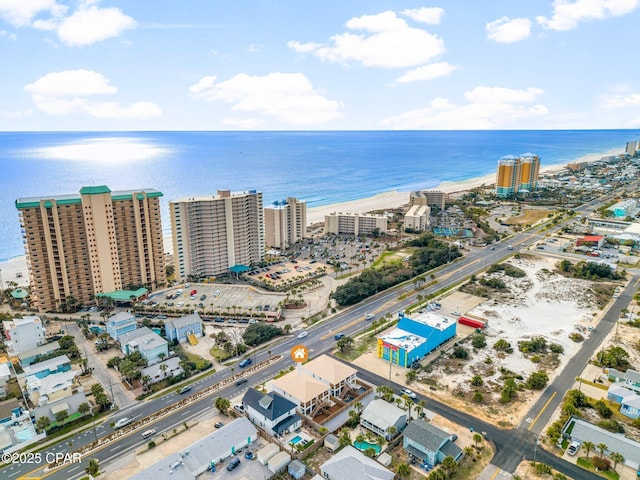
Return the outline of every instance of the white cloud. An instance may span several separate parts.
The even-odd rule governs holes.
[[[488,33],[488,38],[499,43],[514,43],[529,37],[531,32],[531,21],[527,18],[517,18],[511,19],[508,17],[504,16],[494,21],[487,23],[485,27]]]
[[[638,7],[640,0],[554,0],[553,5],[553,12],[551,18],[540,16],[536,17],[537,22],[547,29],[560,31],[573,29],[577,27],[580,22],[595,19],[604,19],[610,17],[621,16],[630,13]]]
[[[17,27],[26,26],[30,25],[32,20],[41,13],[45,13],[57,17],[63,15],[67,9],[65,5],[58,4],[56,0],[0,0],[0,18]]]
[[[445,98],[437,98],[433,100],[424,108],[411,110],[396,116],[388,118],[382,121],[382,126],[398,129],[477,129],[512,128],[516,119],[536,117],[548,114],[548,110],[543,104],[532,104],[543,91],[534,87],[526,90],[518,90],[496,87],[484,87],[480,86],[465,93],[465,98],[470,102],[464,105],[457,105]]]
[[[29,116],[33,113],[31,109],[26,109],[28,110],[20,111],[0,111],[0,117],[13,119],[17,118],[21,118]]]
[[[49,73],[32,83],[25,86],[25,90],[35,95],[39,95],[52,97],[71,96],[86,96],[98,94],[111,94],[116,93],[117,89],[109,84],[109,80],[100,73],[94,71],[82,69]]]
[[[288,46],[300,53],[310,53],[326,61],[342,63],[356,62],[369,67],[396,68],[414,67],[424,64],[445,51],[443,40],[437,36],[429,33],[422,29],[411,27],[391,10],[375,15],[367,15],[350,19],[346,24],[347,29],[360,32],[356,33],[346,32],[332,36],[330,45],[311,43],[300,43],[296,41],[289,41]]]
[[[397,79],[396,82],[401,83],[406,83],[423,80],[431,80],[440,77],[448,76],[454,71],[461,68],[460,66],[450,64],[446,62],[439,62],[419,67],[406,73]]]
[[[70,16],[65,18],[60,24],[57,29],[57,34],[61,41],[68,45],[75,46],[83,46],[102,41],[106,39],[119,36],[124,30],[133,28],[137,25],[134,19],[122,13],[120,9],[115,7],[107,8],[100,8],[93,6],[89,6],[89,8],[83,8],[76,11]]]
[[[439,24],[441,20],[445,13],[443,8],[437,7],[422,7],[415,9],[406,9],[400,12],[402,14],[418,22],[429,24]]]
[[[98,118],[121,119],[139,119],[155,117],[161,115],[161,109],[152,102],[136,102],[128,106],[122,106],[117,102],[99,102],[93,101],[89,98],[96,95],[108,95],[117,93],[117,88],[109,84],[109,80],[101,73],[89,70],[80,69],[48,73],[34,82],[24,87],[27,92],[31,93],[34,104],[41,111],[50,115],[66,115],[74,113],[84,113]]]
[[[605,108],[615,108],[636,107],[640,106],[640,93],[634,93],[626,96],[616,95],[608,96],[604,98],[604,104]]]
[[[315,89],[305,75],[301,73],[286,73],[275,72],[262,76],[252,76],[245,74],[238,74],[228,80],[220,82],[214,76],[204,77],[188,89],[196,98],[214,102],[219,101],[231,103],[231,111],[258,113],[264,116],[286,124],[295,125],[308,125],[325,123],[336,119],[342,116],[339,110],[340,106],[338,102],[328,99]]]
[[[263,122],[253,118],[238,118],[232,117],[234,118],[230,118],[224,119],[222,123],[228,126],[239,129],[254,129],[259,127]]]
[[[124,14],[120,9],[115,7],[103,8],[98,7],[99,0],[88,0],[80,1],[76,10],[68,16],[68,7],[60,4],[55,0],[0,0],[0,17],[15,26],[30,26],[36,29],[46,31],[53,31],[64,44],[72,46],[84,46],[119,36],[123,31],[136,27],[137,23],[134,19]]]

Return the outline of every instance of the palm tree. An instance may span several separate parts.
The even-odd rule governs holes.
[[[476,445],[476,448],[478,448],[481,443],[482,443],[483,439],[482,435],[475,433],[473,436],[473,441]]]
[[[217,397],[214,402],[214,405],[217,410],[221,413],[226,416],[227,414],[227,410],[229,409],[230,405],[230,401],[227,399],[223,397]]]
[[[472,446],[468,446],[464,448],[463,451],[466,456],[471,457],[473,454],[474,456],[474,450]]]
[[[87,402],[82,402],[82,403],[78,405],[78,409],[77,409],[80,414],[84,416],[85,415],[89,412],[91,408]]]
[[[410,477],[411,473],[411,469],[409,465],[405,463],[401,463],[398,467],[396,472],[399,479],[406,479]]]
[[[408,410],[408,419],[411,419],[411,410],[413,406],[415,404],[411,398],[406,395],[403,395],[404,403],[405,408]]]
[[[389,426],[386,431],[388,437],[393,438],[394,434],[397,432],[397,428],[396,427],[392,425],[393,426]]]
[[[353,404],[353,408],[355,409],[359,415],[363,407],[363,405],[362,403],[358,401]]]
[[[448,456],[443,459],[442,463],[442,467],[446,472],[448,477],[454,473],[458,470],[458,465],[454,458],[452,456]]]
[[[166,363],[162,363],[159,368],[162,372],[163,374],[163,378],[166,378],[166,372],[168,368],[168,365]]]
[[[355,441],[356,443],[362,445],[362,444],[365,440],[365,436],[361,433],[357,435]]]
[[[613,468],[615,472],[616,470],[617,464],[623,462],[624,462],[625,458],[622,454],[616,452],[612,452],[610,455],[611,461],[612,459],[614,463],[614,467]]]
[[[589,458],[589,452],[595,448],[595,444],[593,442],[589,441],[584,441],[582,445],[582,447],[586,452],[586,458]]]
[[[44,417],[39,417],[36,423],[36,428],[40,431],[44,432],[48,429],[51,424],[51,419],[50,421],[49,417],[43,416]]]
[[[599,443],[597,446],[598,451],[599,449],[600,454],[600,458],[603,458],[604,454],[608,447],[605,443]]]

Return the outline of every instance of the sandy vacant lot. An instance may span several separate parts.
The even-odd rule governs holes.
[[[588,327],[596,324],[601,311],[596,305],[596,296],[591,290],[592,282],[578,279],[570,279],[553,272],[557,260],[545,257],[525,256],[519,259],[512,259],[508,262],[525,272],[526,276],[519,278],[509,277],[500,272],[489,275],[503,280],[507,286],[506,291],[496,294],[492,298],[471,309],[466,313],[489,320],[485,331],[487,347],[475,350],[469,341],[462,344],[469,352],[469,359],[463,360],[450,358],[446,354],[419,375],[419,381],[437,389],[422,388],[428,392],[488,420],[499,420],[503,426],[515,425],[537,398],[536,392],[526,390],[519,392],[517,400],[506,405],[499,403],[505,373],[511,372],[524,381],[534,371],[545,370],[551,380],[581,346],[568,337],[572,333],[589,334]],[[562,354],[547,353],[543,355],[526,354],[519,351],[517,342],[543,336],[549,344],[553,343],[561,345],[564,350]],[[508,341],[513,349],[511,353],[499,352],[491,347],[500,339]],[[483,386],[471,386],[471,378],[477,375],[482,376]],[[476,403],[471,400],[475,390],[483,394],[484,402]]]

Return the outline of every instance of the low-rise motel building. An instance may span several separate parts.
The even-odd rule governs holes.
[[[420,360],[425,356],[456,335],[457,321],[454,319],[432,311],[428,311],[411,317],[399,312],[399,321],[396,328],[379,336],[377,342],[377,357],[403,367],[409,367],[415,362]]]

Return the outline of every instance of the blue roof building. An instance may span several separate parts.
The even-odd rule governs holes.
[[[186,342],[188,336],[193,334],[197,337],[202,337],[203,335],[202,320],[198,313],[194,312],[194,313],[175,319],[169,319],[165,321],[165,336],[170,341],[176,340],[180,343]]]
[[[117,341],[123,335],[137,329],[137,325],[134,314],[128,312],[121,312],[108,318],[106,324],[106,330],[111,338]]]
[[[378,338],[377,357],[404,367],[410,367],[412,363],[421,359],[447,341],[455,336],[457,324],[456,320],[434,312],[428,311],[412,318],[406,316],[402,311],[399,315],[399,322],[395,329]]]

